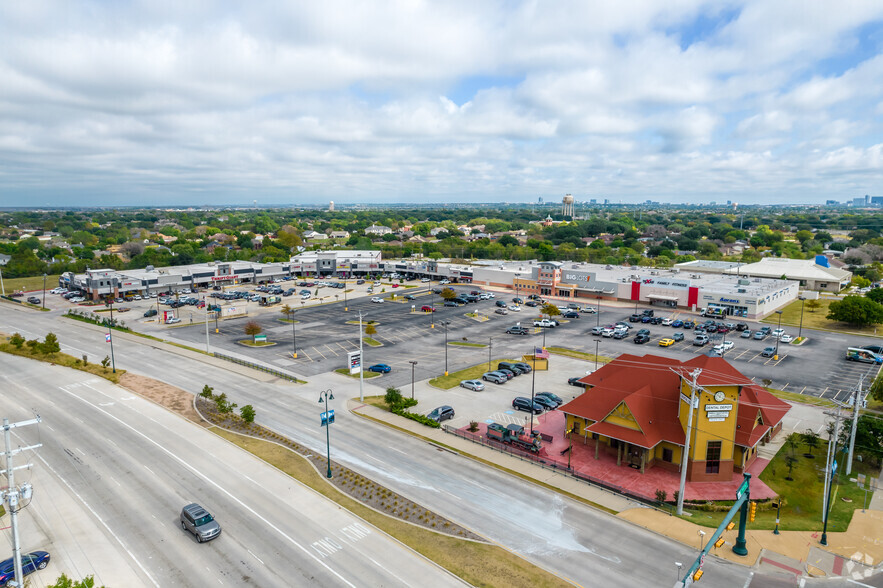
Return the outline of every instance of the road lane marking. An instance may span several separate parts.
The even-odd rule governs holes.
[[[145,464],[143,467],[149,472],[154,475],[156,474],[147,466]]]
[[[247,549],[248,553],[254,557],[257,561],[263,565],[265,565],[264,561],[263,561],[253,552],[249,549]]]

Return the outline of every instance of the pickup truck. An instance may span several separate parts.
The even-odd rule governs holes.
[[[557,325],[555,323],[547,319],[533,320],[533,326],[538,327],[549,328],[553,328]]]

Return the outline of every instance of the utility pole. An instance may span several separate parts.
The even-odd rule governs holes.
[[[829,440],[829,446],[830,462],[826,471],[827,493],[824,497],[823,509],[823,532],[820,541],[820,545],[827,545],[827,526],[828,522],[833,483],[833,478],[837,468],[836,457],[837,445],[840,429],[840,418],[841,420],[840,408],[838,407],[837,413],[826,413],[835,418],[835,422],[833,434]]]
[[[853,397],[854,404],[849,446],[848,453],[848,457],[846,465],[846,474],[847,476],[851,474],[854,451],[854,446],[856,434],[860,405],[863,399],[863,385],[864,373],[861,376]]]
[[[683,503],[685,491],[685,487],[691,434],[695,399],[696,399],[697,380],[702,370],[696,369],[691,373],[692,379],[690,384],[691,388],[691,394],[689,402],[689,408],[684,450],[681,461],[681,473],[677,506],[677,515],[683,515]]]
[[[363,342],[363,327],[361,311],[360,309],[359,314],[359,380],[360,402],[364,402],[364,396],[363,385],[364,377],[363,379],[364,367]]]
[[[24,586],[21,558],[21,548],[18,527],[17,514],[21,507],[20,500],[30,500],[33,491],[30,483],[24,483],[20,488],[15,486],[14,479],[14,470],[30,468],[30,464],[13,468],[13,455],[24,451],[41,447],[42,443],[26,447],[20,447],[16,449],[10,449],[11,441],[10,429],[41,423],[41,419],[38,414],[35,419],[10,424],[7,418],[4,418],[2,427],[4,431],[6,467],[1,473],[5,473],[7,480],[7,489],[0,492],[0,497],[7,504],[12,532],[14,573],[16,578],[7,585],[19,587]]]

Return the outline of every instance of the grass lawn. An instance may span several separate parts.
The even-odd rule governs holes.
[[[259,342],[255,342],[250,340],[241,340],[237,342],[250,347],[260,347],[273,346],[277,345],[277,343],[270,341]]]
[[[213,432],[237,445],[347,509],[462,579],[475,586],[529,586],[546,587],[571,585],[562,579],[532,564],[511,552],[496,545],[469,541],[434,532],[418,526],[383,515],[340,492],[324,479],[307,460],[289,450],[271,442],[251,438],[213,428]]]
[[[831,408],[836,408],[836,405],[831,401],[821,398],[769,388],[765,388],[775,396],[784,400],[793,402],[797,402],[809,405],[819,406]]]
[[[820,438],[819,445],[812,451],[814,458],[803,457],[810,449],[800,442],[794,451],[796,460],[791,473],[792,480],[786,480],[789,474],[785,459],[792,452],[786,443],[759,477],[784,499],[781,511],[780,530],[804,531],[822,530],[822,504],[825,457],[827,450],[827,442]],[[846,468],[841,468],[834,480],[828,526],[830,532],[846,531],[855,509],[861,509],[864,499],[864,491],[846,477],[838,475]],[[748,525],[753,529],[774,529],[776,511],[767,505],[759,505],[756,520]],[[688,520],[701,525],[716,526],[723,518],[726,512],[694,512]],[[857,473],[866,473],[869,479],[878,475],[879,471],[872,468],[865,462],[855,461],[850,477],[855,477]],[[838,454],[838,462],[843,463],[845,459],[842,454]],[[868,501],[872,495],[868,491]],[[843,498],[851,500],[846,503]]]
[[[350,374],[349,368],[339,368],[334,370],[336,373],[348,376],[354,378],[358,379],[360,374]],[[371,378],[380,376],[380,373],[364,370],[364,378]]]
[[[366,336],[363,339],[364,343],[370,345],[368,346],[377,347],[382,346],[382,343],[370,337]]]
[[[596,358],[595,354],[554,346],[546,348],[551,353],[552,353],[578,359],[594,362]],[[605,364],[613,360],[611,358],[604,356],[598,355],[596,360],[600,363]]]
[[[484,362],[455,372],[450,373],[446,376],[442,375],[429,381],[430,385],[443,389],[450,389],[459,386],[460,381],[468,379],[481,379],[482,374],[488,371],[488,363]],[[520,362],[521,359],[494,358],[490,363],[492,367],[497,365],[499,361]]]
[[[117,384],[121,375],[126,371],[118,368],[114,374],[110,362],[106,368],[93,360],[84,365],[82,359],[60,352],[48,354],[42,354],[37,352],[33,352],[27,345],[23,345],[20,349],[9,343],[9,337],[4,337],[0,343],[0,351],[55,364],[91,373]]]
[[[805,308],[803,312],[803,328],[852,333],[870,336],[875,336],[875,326],[860,327],[826,319],[831,299],[819,298],[821,305],[814,313]],[[796,300],[784,308],[781,317],[781,323],[783,327],[787,326],[793,328],[794,332],[788,334],[796,335],[800,325],[802,301]],[[778,325],[778,315],[774,313],[764,318],[761,322]]]
[[[43,281],[43,276],[34,276],[32,277],[14,278],[10,279],[4,278],[3,282],[5,290],[8,296],[14,291],[35,291],[39,290],[42,297]],[[46,275],[46,283],[47,296],[49,290],[58,287],[58,283],[59,275]]]
[[[453,341],[448,343],[450,345],[469,347],[480,348],[485,348],[489,345],[478,343],[474,343],[458,341]]]

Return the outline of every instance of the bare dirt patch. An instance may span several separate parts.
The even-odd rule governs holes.
[[[207,427],[212,426],[193,408],[193,395],[177,387],[143,376],[137,375],[127,372],[120,379],[120,385],[143,397],[172,411],[197,424]]]

